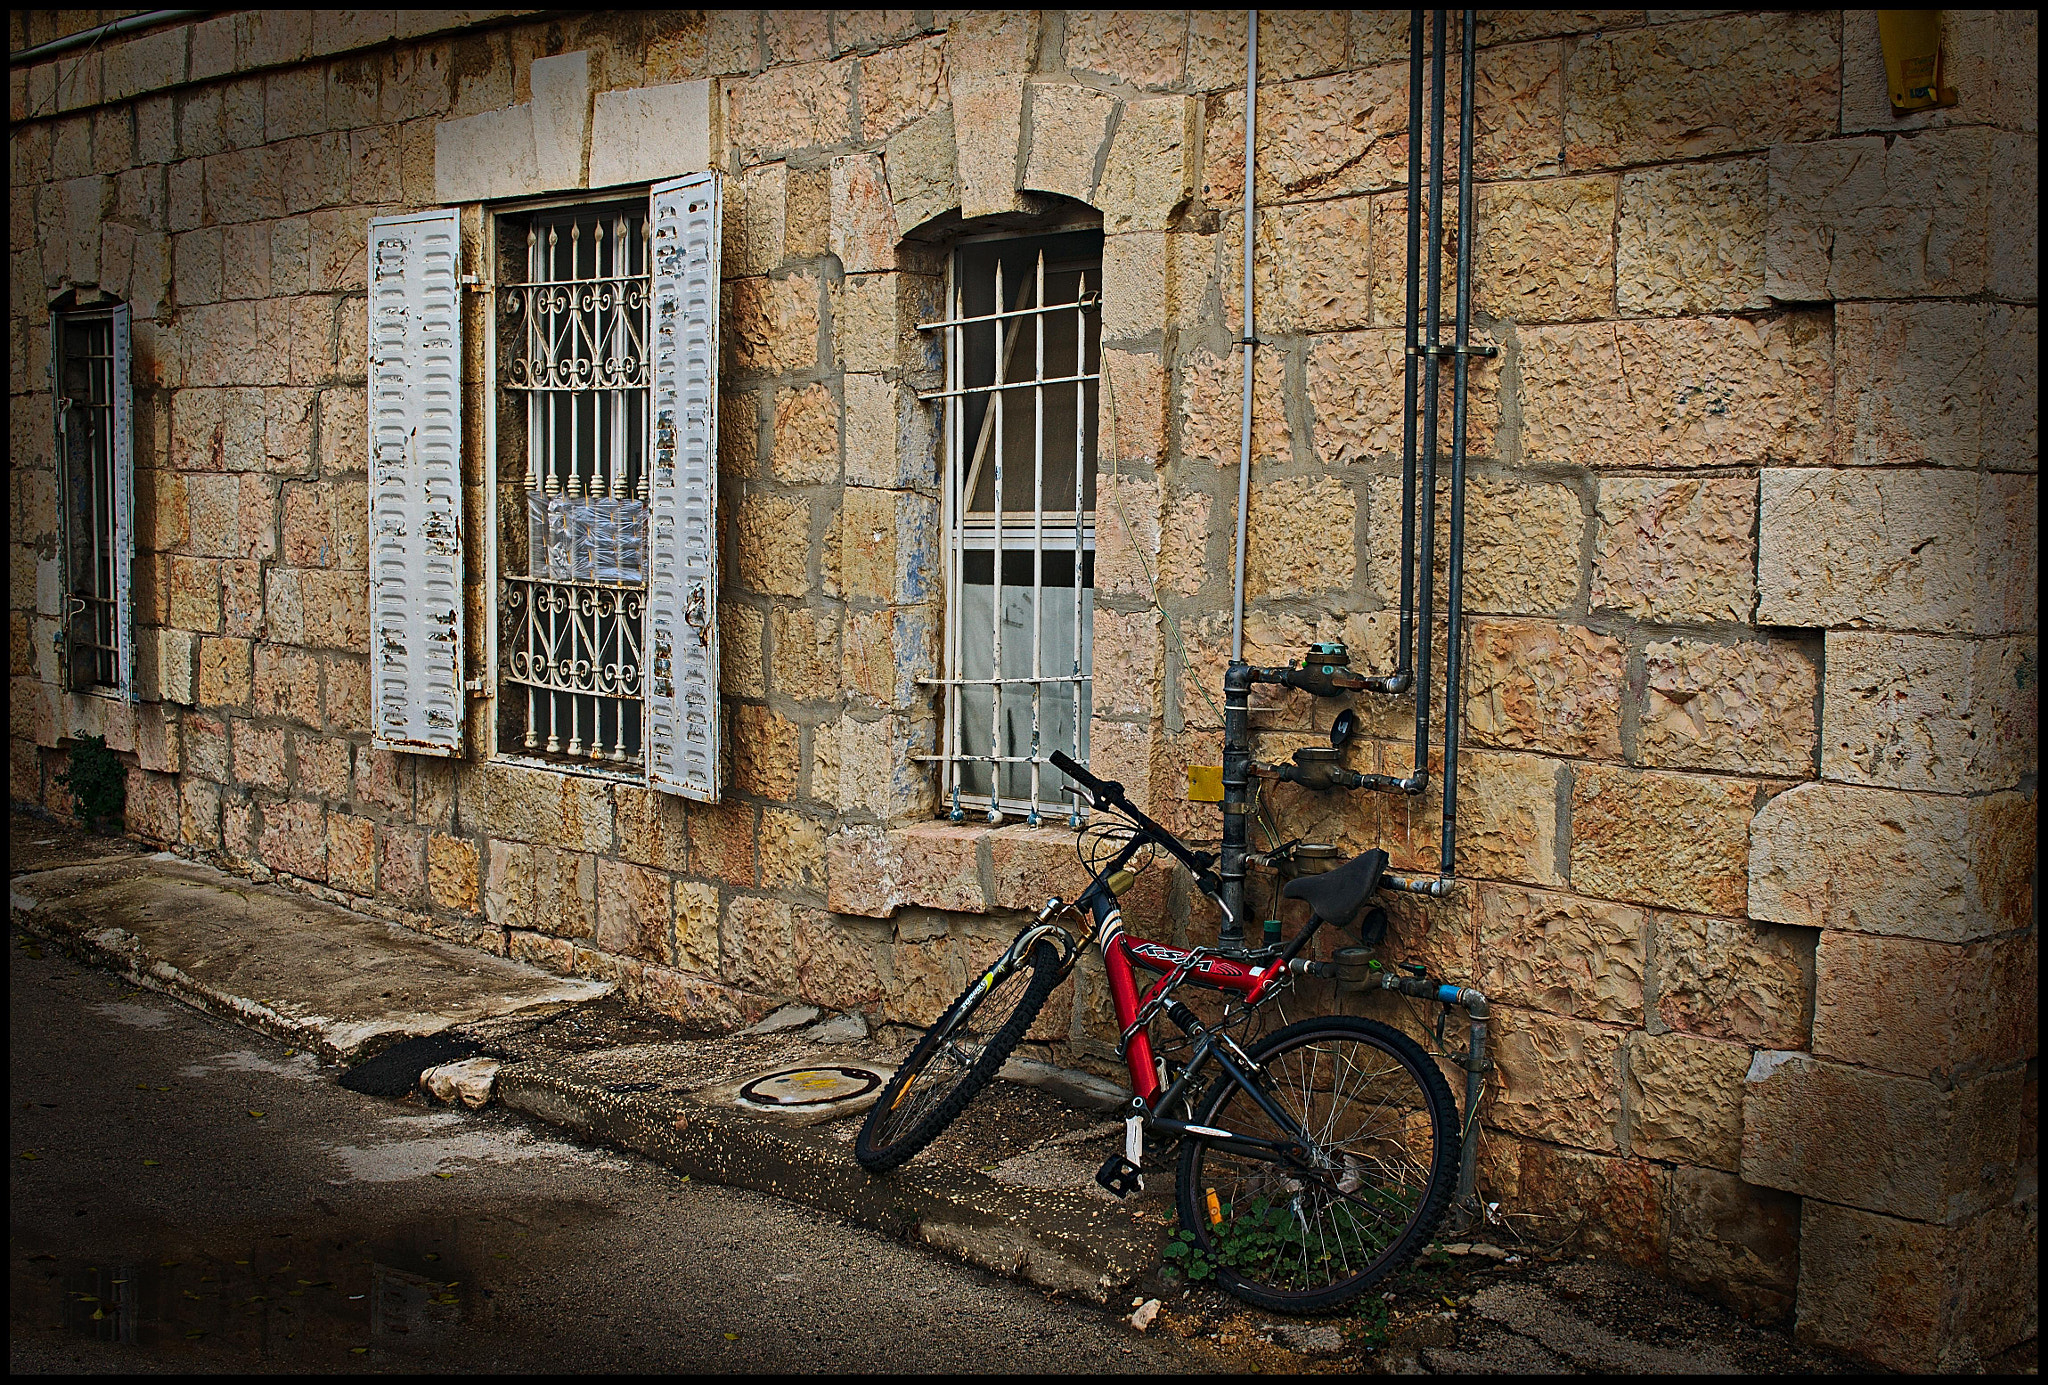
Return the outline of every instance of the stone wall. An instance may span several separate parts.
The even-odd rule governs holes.
[[[930,750],[940,602],[934,347],[914,327],[937,309],[949,226],[1093,207],[1106,232],[1094,759],[1173,825],[1213,838],[1214,808],[1184,801],[1186,767],[1218,763],[1238,440],[1244,22],[1241,12],[740,12],[530,19],[508,12],[228,15],[12,73],[11,793],[55,808],[68,738],[99,731],[131,759],[130,830],[445,936],[624,985],[672,1013],[727,1024],[793,996],[899,1023],[928,1020],[1043,896],[1075,885],[1065,831],[935,822]],[[1477,81],[1473,284],[1479,336],[1501,350],[1473,370],[1458,894],[1441,903],[1396,900],[1388,952],[1495,997],[1499,1060],[1481,1113],[1481,1179],[1503,1208],[1892,1366],[1964,1366],[2035,1333],[2037,1030],[2035,1002],[2037,35],[2032,15],[1946,12],[1953,110],[1892,116],[1873,13],[1721,14],[1483,14]],[[726,173],[721,629],[731,785],[715,808],[607,780],[376,752],[368,744],[363,272],[371,214],[660,174],[696,140]],[[1259,308],[1247,654],[1274,663],[1325,637],[1390,668],[1397,606],[1406,145],[1406,17],[1286,11],[1262,23],[1254,283]],[[118,294],[136,313],[138,703],[60,693],[46,303],[75,284]],[[1434,868],[1439,802],[1281,791],[1266,798],[1276,828]],[[1057,1060],[1112,1067],[1114,1031],[1094,966],[1058,994],[1032,1035]],[[1410,702],[1365,698],[1353,767],[1402,774],[1413,756]],[[1167,937],[1214,936],[1188,881],[1154,871],[1128,903]],[[1294,694],[1259,704],[1261,759],[1318,738],[1331,710]],[[472,364],[469,534],[488,524],[481,364]],[[471,671],[481,671],[486,573],[472,542]],[[1420,1033],[1428,1016],[1373,1000],[1371,1009]]]

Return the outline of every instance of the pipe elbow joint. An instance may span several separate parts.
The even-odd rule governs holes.
[[[1224,677],[1224,688],[1226,696],[1235,695],[1247,696],[1256,681],[1256,671],[1250,664],[1239,661],[1231,663],[1226,669]]]

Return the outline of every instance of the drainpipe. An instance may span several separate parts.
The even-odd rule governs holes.
[[[1240,457],[1234,567],[1231,661],[1225,675],[1225,703],[1223,832],[1219,868],[1224,916],[1220,927],[1219,946],[1242,948],[1245,942],[1243,925],[1250,768],[1248,705],[1251,677],[1243,656],[1243,638],[1249,486],[1252,444],[1255,326],[1253,289],[1258,11],[1248,13],[1248,34],[1243,173],[1244,181],[1243,241],[1243,373]]]
[[[1486,1050],[1491,1010],[1487,999],[1479,989],[1435,983],[1420,975],[1401,976],[1389,971],[1380,978],[1379,987],[1444,1005],[1464,1007],[1468,1017],[1469,1035],[1467,1054],[1463,1058],[1451,1057],[1465,1072],[1465,1097],[1461,1136],[1459,1177],[1453,1206],[1463,1225],[1469,1226],[1479,1219],[1475,1212],[1477,1114],[1486,1072],[1493,1066]]]
[[[1464,574],[1465,475],[1470,322],[1475,61],[1475,10],[1463,11],[1459,169],[1459,211],[1452,437],[1452,473],[1445,708],[1445,761],[1439,875],[1448,879],[1453,873],[1462,662],[1462,586]]]
[[[1407,262],[1404,331],[1403,470],[1399,647],[1396,677],[1403,680],[1402,692],[1413,677],[1415,520],[1417,474],[1416,429],[1421,220],[1423,45],[1423,11],[1412,11],[1411,16],[1407,225]]]
[[[1432,694],[1431,673],[1434,610],[1435,502],[1439,385],[1438,352],[1441,300],[1441,204],[1443,188],[1444,54],[1445,11],[1433,12],[1430,120],[1430,194],[1427,283],[1422,344],[1423,398],[1420,489],[1420,550],[1416,576],[1419,588],[1416,640],[1416,720],[1413,764],[1404,788],[1419,793],[1428,783],[1427,745]]]
[[[220,12],[212,9],[194,10],[163,10],[143,12],[77,32],[51,41],[9,54],[9,67],[14,68],[47,60],[75,50],[88,47],[104,39],[115,38],[175,23],[196,21]]]

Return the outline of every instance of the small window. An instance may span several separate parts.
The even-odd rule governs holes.
[[[640,768],[644,763],[644,708],[650,482],[650,261],[648,204],[640,202],[539,211],[500,219],[499,346],[500,483],[524,493],[504,507],[499,542],[499,748],[557,763]]]
[[[132,682],[132,643],[130,594],[132,485],[132,423],[129,310],[116,302],[84,307],[68,296],[52,313],[56,426],[63,551],[63,621],[65,678],[71,689],[127,696]]]
[[[946,615],[941,789],[944,809],[957,820],[974,808],[996,823],[1013,813],[1035,824],[1045,812],[1068,816],[1074,808],[1058,791],[1065,778],[1042,769],[1055,749],[1087,762],[1091,694],[1097,384],[1099,368],[1101,234],[1091,231],[965,242],[953,255],[946,318],[928,328],[944,334],[947,387],[926,397],[942,400],[947,472],[945,495]]]

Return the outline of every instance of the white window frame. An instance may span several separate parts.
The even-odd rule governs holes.
[[[125,701],[133,700],[134,651],[132,590],[134,431],[131,316],[129,306],[114,300],[74,305],[61,300],[50,312],[52,409],[59,515],[59,671],[67,691]],[[79,535],[73,526],[74,496],[70,457],[70,411],[66,394],[67,324],[105,322],[107,353],[104,358],[105,417],[104,452],[92,462],[92,533]],[[108,606],[106,628],[93,630],[92,650],[112,655],[112,680],[99,679],[97,663],[91,681],[81,681],[73,623],[86,614],[81,602]],[[104,569],[106,595],[84,596],[73,592],[75,549],[85,542],[94,546],[94,569]]]
[[[943,677],[921,681],[941,691],[940,753],[916,757],[937,765],[941,812],[957,823],[975,808],[993,825],[1015,816],[1036,827],[1049,812],[1077,825],[1082,815],[1078,800],[1061,798],[1062,777],[1042,770],[1057,749],[1087,764],[1092,674],[1093,584],[1081,581],[1095,550],[1095,511],[1082,506],[1082,492],[1099,457],[1088,449],[1088,385],[1100,387],[1101,251],[1085,266],[1076,300],[1044,304],[1045,252],[1037,258],[1037,279],[1011,298],[996,262],[994,313],[966,313],[961,251],[972,244],[1030,240],[1071,232],[1100,232],[1093,224],[1030,232],[962,237],[948,256],[944,317],[918,324],[920,331],[941,333],[946,359],[944,388],[919,396],[940,406],[944,448],[942,522],[945,592]],[[1049,389],[1075,390],[1075,495],[1068,507],[1047,506],[1043,402]],[[1030,673],[1005,675],[1003,559],[1019,552],[1032,556]],[[1029,511],[1005,511],[1004,450],[1003,401],[1021,398],[1034,410],[1033,505]],[[980,635],[965,629],[965,557],[973,552],[990,552],[992,573],[986,676],[968,676],[969,643]],[[1066,651],[1046,648],[1044,558],[1052,553],[1071,554],[1073,603],[1071,640]],[[1019,351],[1025,323],[1071,313],[1078,324],[1073,373],[1049,378],[1044,369],[1043,332],[1030,332],[1039,349]],[[970,387],[966,382],[967,331],[1007,322],[996,331],[994,383]],[[1072,729],[1065,745],[1047,744],[1043,737],[1045,691],[1071,687]],[[986,754],[969,750],[964,720],[966,689],[998,689],[988,700],[989,739]],[[1003,754],[1005,717],[1020,685],[1030,696],[1030,741],[1023,755]],[[983,458],[992,466],[993,511],[969,511]],[[992,403],[974,444],[967,439],[967,398],[989,393]],[[1022,796],[1003,794],[1004,765],[1028,765],[1029,787]],[[987,765],[988,794],[972,793],[964,782],[968,765]],[[1086,371],[1091,314],[1097,371]],[[986,451],[980,434],[990,434],[994,446]]]

